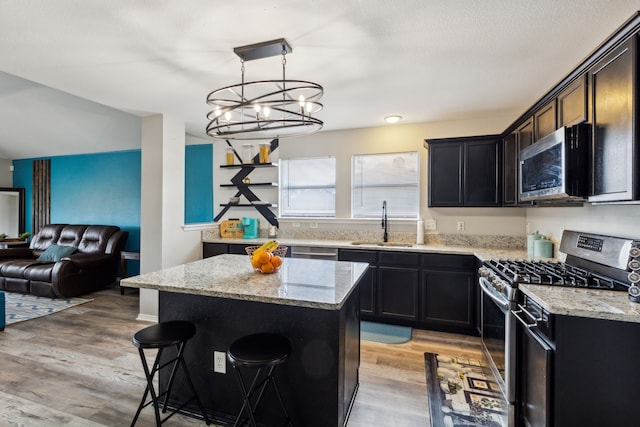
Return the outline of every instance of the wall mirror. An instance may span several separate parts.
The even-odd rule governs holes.
[[[22,188],[0,188],[0,235],[4,234],[9,238],[17,238],[20,234],[25,232],[24,192],[26,191]]]

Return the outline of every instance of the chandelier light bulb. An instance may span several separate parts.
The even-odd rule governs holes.
[[[219,107],[216,107],[214,111],[215,116],[218,117],[221,115],[221,111]]]
[[[262,107],[258,104],[254,104],[254,110],[258,113],[260,112],[261,108]]]
[[[305,97],[301,94],[298,99],[299,100],[299,104],[301,108],[304,108],[305,106]]]
[[[262,111],[265,118],[268,118],[270,114],[270,108],[267,106],[265,106]]]
[[[226,121],[229,122],[231,118],[231,113],[228,111],[227,111],[224,116],[225,116]]]
[[[310,115],[312,111],[313,104],[311,102],[307,102],[306,105],[306,109],[308,114]]]

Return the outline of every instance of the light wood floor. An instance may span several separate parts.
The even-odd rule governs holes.
[[[136,349],[131,343],[132,334],[149,324],[135,320],[138,310],[138,295],[130,290],[122,297],[115,287],[84,296],[94,301],[46,317],[8,326],[0,335],[0,426],[129,426],[144,388],[144,378]],[[415,330],[412,340],[406,344],[391,345],[362,341],[361,350],[360,387],[348,427],[395,426],[429,426],[429,414],[424,369],[424,352],[454,353],[471,357],[480,355],[478,338]],[[174,416],[166,426],[201,425],[205,423],[183,416]],[[149,426],[154,424],[151,408],[146,408],[137,425]]]

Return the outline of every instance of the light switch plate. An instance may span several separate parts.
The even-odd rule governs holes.
[[[424,229],[427,230],[436,230],[436,221],[432,219],[430,220],[425,220],[424,223]]]

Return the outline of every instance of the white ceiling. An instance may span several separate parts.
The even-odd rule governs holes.
[[[254,0],[237,1],[195,0],[0,0],[0,158],[14,159],[40,156],[140,148],[139,139],[124,136],[137,120],[105,106],[142,116],[161,113],[184,119],[189,134],[204,137],[207,94],[213,89],[240,82],[240,63],[232,47],[285,37],[294,49],[287,57],[287,77],[315,81],[324,86],[322,119],[326,130],[379,126],[386,115],[401,114],[405,124],[482,117],[498,113],[516,118],[574,67],[639,8],[637,0]],[[279,57],[245,63],[247,80],[278,78],[282,70]],[[75,99],[67,93],[96,102],[103,106]]]

